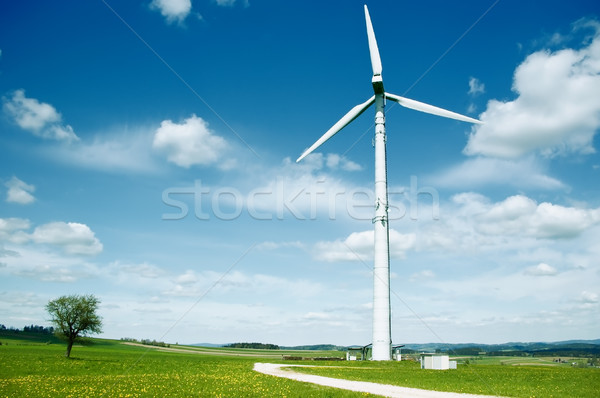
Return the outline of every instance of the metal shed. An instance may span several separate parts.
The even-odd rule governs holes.
[[[421,365],[421,369],[426,369],[445,370],[450,369],[450,365],[449,356],[445,354],[431,353],[422,353],[420,359]]]

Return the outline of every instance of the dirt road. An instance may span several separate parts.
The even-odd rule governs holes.
[[[367,382],[353,381],[299,373],[281,367],[286,368],[296,366],[310,366],[308,365],[293,365],[285,364],[255,363],[254,370],[265,374],[289,379],[359,392],[364,392],[389,397],[410,398],[494,398],[493,396],[434,391],[403,387]]]

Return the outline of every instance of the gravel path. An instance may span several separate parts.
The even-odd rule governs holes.
[[[254,370],[265,374],[289,379],[359,392],[364,392],[388,397],[411,398],[485,398],[483,397],[492,398],[492,396],[433,391],[420,389],[403,387],[367,382],[363,382],[331,378],[321,376],[298,373],[291,370],[285,370],[281,367],[305,366],[307,367],[311,365],[293,365],[285,364],[255,363]]]

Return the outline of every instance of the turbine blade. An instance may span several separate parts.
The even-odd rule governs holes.
[[[375,100],[375,96],[373,96],[365,102],[354,107],[337,122],[320,138],[297,159],[296,162],[300,161],[316,149],[326,141],[350,123],[365,111],[369,106],[373,104]]]
[[[364,5],[366,23],[369,49],[373,72],[373,76],[377,76],[381,75],[382,71],[382,65],[378,48],[373,28],[368,10],[367,5]]]
[[[453,119],[466,122],[478,124],[482,124],[483,123],[479,120],[450,111],[421,102],[399,96],[393,94],[385,93],[386,98],[390,99],[405,107],[426,113],[433,114],[439,116]]]

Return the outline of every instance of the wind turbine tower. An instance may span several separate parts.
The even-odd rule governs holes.
[[[384,109],[386,99],[390,99],[407,108],[444,117],[472,123],[481,123],[480,121],[469,117],[420,102],[385,92],[382,77],[382,65],[376,40],[368,9],[366,5],[364,7],[370,56],[373,74],[372,81],[374,95],[365,102],[354,107],[336,123],[320,138],[298,158],[297,163],[350,123],[372,105],[375,104],[375,136],[374,140],[375,152],[375,215],[373,219],[374,229],[373,307],[373,327],[372,360],[391,360],[391,324],[389,235],[386,148],[385,116]]]

